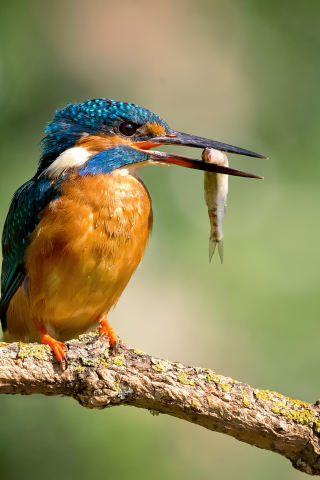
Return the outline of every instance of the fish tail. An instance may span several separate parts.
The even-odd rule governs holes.
[[[218,246],[218,250],[221,263],[222,265],[223,261],[223,240],[217,241],[209,239],[209,261],[211,264],[212,257],[215,251],[216,247],[217,244]]]

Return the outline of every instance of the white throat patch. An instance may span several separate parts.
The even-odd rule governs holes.
[[[43,171],[43,175],[45,175],[52,179],[58,178],[61,175],[67,171],[80,166],[84,164],[90,157],[94,155],[93,151],[90,153],[86,148],[80,147],[73,147],[62,152],[50,166]]]

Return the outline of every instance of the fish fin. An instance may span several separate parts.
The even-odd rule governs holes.
[[[215,250],[217,243],[216,241],[210,239],[209,242],[209,263],[211,263],[212,257],[215,251]]]

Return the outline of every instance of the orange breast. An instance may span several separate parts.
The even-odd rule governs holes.
[[[133,273],[143,257],[152,225],[152,213],[150,197],[143,183],[131,175],[122,176],[118,170],[111,175],[89,176],[85,177],[74,174],[63,184],[61,196],[55,200],[43,211],[41,220],[33,235],[32,242],[26,253],[26,267],[28,274],[28,279],[19,289],[11,301],[7,312],[8,336],[11,340],[38,341],[37,328],[43,323],[54,338],[64,341],[88,330],[96,324],[99,316],[106,313],[115,305]]]

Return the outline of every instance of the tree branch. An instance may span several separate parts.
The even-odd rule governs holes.
[[[101,341],[97,331],[68,342],[68,369],[62,372],[49,347],[44,345],[16,343],[12,344],[0,343],[0,393],[13,394],[26,394],[62,395],[72,397],[85,407],[99,409],[120,405],[129,405],[177,417],[215,431],[230,435],[239,440],[266,450],[270,450],[284,456],[290,460],[295,468],[311,475],[320,475],[320,404],[313,405],[285,397],[275,392],[253,389],[248,385],[217,374],[208,369],[190,367],[149,356],[140,351],[120,347],[118,357],[110,356],[107,344]]]

